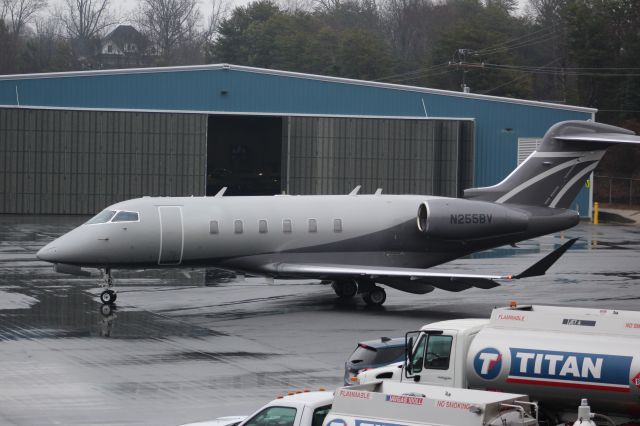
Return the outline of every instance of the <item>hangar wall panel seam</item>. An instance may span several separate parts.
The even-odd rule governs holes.
[[[93,214],[116,202],[145,195],[172,195],[176,196],[205,195],[203,176],[205,165],[207,115],[192,114],[144,113],[56,110],[0,109],[0,207],[0,213],[17,214]]]

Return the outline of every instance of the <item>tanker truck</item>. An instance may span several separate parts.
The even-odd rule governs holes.
[[[361,372],[354,381],[361,384],[383,379],[414,382],[422,384],[526,394],[539,404],[542,412],[553,421],[575,421],[575,406],[585,397],[594,410],[616,418],[618,424],[640,419],[640,312],[551,306],[519,306],[513,303],[511,307],[493,309],[490,319],[459,319],[432,323],[406,335],[407,358],[405,362]]]

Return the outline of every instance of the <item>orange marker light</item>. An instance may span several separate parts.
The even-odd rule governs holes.
[[[517,306],[517,301],[511,301],[510,304],[510,308],[516,308]]]

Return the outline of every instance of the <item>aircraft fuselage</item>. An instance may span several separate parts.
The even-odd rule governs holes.
[[[485,227],[492,230],[487,237],[447,239],[426,235],[418,227],[418,211],[421,203],[449,203],[448,198],[414,195],[337,195],[331,196],[181,197],[144,197],[111,205],[106,211],[137,213],[137,220],[114,221],[84,224],[44,247],[38,254],[41,259],[59,263],[101,268],[147,268],[186,266],[214,266],[269,275],[274,275],[265,265],[283,262],[323,263],[396,267],[425,268],[446,262],[465,254],[523,240],[573,226],[578,222],[577,214],[571,210],[534,207],[505,206],[479,201],[459,201],[466,203],[463,210],[455,205],[439,219],[459,235],[479,235]],[[509,223],[504,212],[518,216],[523,224],[516,232],[509,228],[501,228],[500,222]]]

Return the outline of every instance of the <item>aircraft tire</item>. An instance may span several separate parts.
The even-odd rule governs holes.
[[[363,299],[367,305],[374,306],[379,306],[383,305],[386,300],[386,292],[383,288],[376,286],[371,292],[364,294]]]
[[[338,281],[340,282],[335,282],[332,286],[337,296],[342,299],[348,299],[352,298],[356,295],[358,291],[358,287],[356,281]]]
[[[114,293],[113,290],[105,290],[101,293],[100,298],[101,302],[106,305],[110,305],[114,303],[116,299],[115,291]]]
[[[113,312],[113,306],[110,304],[103,304],[100,309],[101,314],[105,317],[106,317],[110,316]]]

